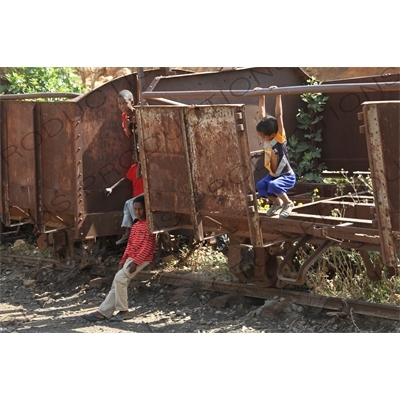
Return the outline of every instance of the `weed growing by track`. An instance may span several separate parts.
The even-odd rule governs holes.
[[[400,276],[389,276],[387,269],[382,265],[382,279],[379,281],[373,281],[368,277],[366,269],[359,253],[353,249],[347,250],[336,247],[331,247],[320,259],[315,267],[308,272],[306,279],[306,284],[314,293],[326,296],[348,298],[376,303],[395,305],[400,305]],[[370,253],[370,257],[373,263],[379,263],[377,254]]]

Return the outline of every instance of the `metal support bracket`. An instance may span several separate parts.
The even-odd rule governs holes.
[[[306,275],[309,269],[321,256],[328,248],[335,244],[333,241],[329,240],[324,241],[301,266],[299,270],[297,278],[289,278],[285,277],[282,273],[283,269],[293,258],[295,254],[298,250],[304,246],[311,237],[310,235],[306,235],[295,245],[278,266],[277,275],[278,279],[282,282],[287,284],[300,285],[304,284]]]

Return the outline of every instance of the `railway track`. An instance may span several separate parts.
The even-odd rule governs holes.
[[[346,315],[357,314],[387,319],[396,321],[400,320],[400,307],[392,305],[372,303],[358,300],[322,296],[310,293],[293,290],[289,288],[280,289],[274,288],[262,288],[252,284],[238,283],[220,280],[206,279],[186,274],[169,273],[156,271],[141,271],[133,281],[149,281],[177,287],[191,288],[195,290],[206,291],[228,294],[236,294],[248,297],[263,299],[273,299],[277,297],[290,301],[302,306],[306,306],[318,308],[322,310],[336,311]],[[55,270],[59,270],[72,272],[73,268],[53,259],[30,256],[4,254],[0,253],[0,257],[1,263],[23,263],[28,266],[33,266],[47,268],[52,265]],[[95,278],[98,283],[111,283],[112,276]]]

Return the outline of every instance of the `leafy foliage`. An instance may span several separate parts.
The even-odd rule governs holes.
[[[81,93],[84,91],[84,87],[79,76],[76,73],[74,69],[70,67],[61,68],[51,67],[12,67],[8,68],[4,68],[4,77],[8,83],[4,85],[0,86],[0,94],[22,94],[46,92],[69,92]],[[56,99],[49,99],[54,101]]]
[[[298,109],[298,113],[296,116],[298,124],[298,128],[305,131],[301,137],[293,135],[288,139],[289,147],[289,155],[291,163],[298,178],[313,182],[322,182],[321,173],[326,168],[325,164],[318,161],[321,157],[321,148],[317,146],[322,140],[322,129],[317,129],[316,126],[323,118],[322,113],[328,97],[320,93],[303,93],[300,98],[308,105],[305,109]],[[322,84],[313,77],[307,81],[308,85],[317,85]]]

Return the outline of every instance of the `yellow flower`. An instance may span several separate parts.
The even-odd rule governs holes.
[[[319,192],[318,188],[315,188],[314,191],[314,193],[318,193]]]

